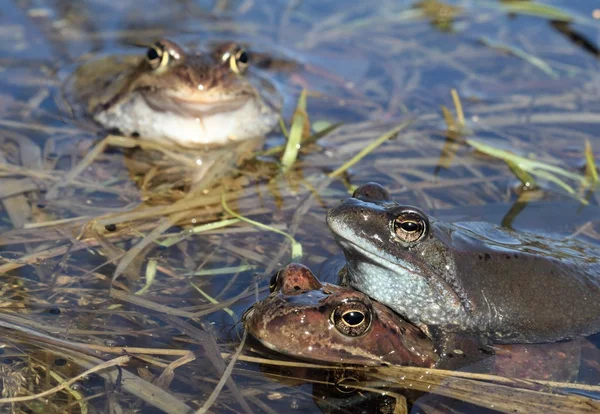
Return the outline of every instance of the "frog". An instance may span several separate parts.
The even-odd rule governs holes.
[[[80,66],[65,83],[62,93],[73,109],[79,104],[86,114],[106,129],[124,135],[191,148],[213,147],[264,136],[277,125],[279,118],[278,109],[279,103],[274,88],[265,81],[260,81],[260,89],[252,85],[250,73],[250,53],[242,46],[233,42],[222,42],[207,52],[189,52],[169,39],[161,39],[147,46],[145,55],[125,56],[111,56],[88,62]]]
[[[434,367],[440,359],[434,348],[433,342],[416,326],[406,321],[384,306],[372,300],[361,292],[351,288],[320,282],[306,266],[293,262],[272,275],[269,288],[272,294],[255,304],[242,316],[245,331],[267,348],[282,354],[311,361],[370,366],[387,365],[405,365],[425,367]]]
[[[399,204],[391,200],[389,193],[383,186],[371,182],[358,187],[351,197],[343,200],[328,211],[326,219],[330,231],[346,257],[342,282],[363,292],[424,329],[435,327],[451,331],[475,332],[495,343],[547,343],[587,336],[600,331],[600,257],[596,246],[579,240],[554,238],[530,232],[522,232],[484,222],[458,222],[448,223],[430,216],[416,207]]]
[[[309,268],[299,263],[291,263],[273,273],[269,285],[270,295],[250,308],[241,318],[247,332],[268,349],[295,358],[337,365],[349,364],[367,366],[396,365],[458,370],[463,369],[519,378],[530,378],[560,381],[572,381],[576,379],[579,371],[582,339],[546,344],[495,344],[491,346],[484,346],[476,335],[465,336],[441,331],[436,335],[430,335],[386,307],[353,288],[319,281]]]

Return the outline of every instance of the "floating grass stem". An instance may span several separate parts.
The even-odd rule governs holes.
[[[344,123],[339,122],[329,125],[323,129],[321,129],[316,132],[303,141],[302,144],[305,146],[316,142],[323,137],[327,135]],[[285,145],[278,145],[258,154],[264,156],[270,156],[281,152],[285,150]]]
[[[84,397],[82,393],[74,389],[69,386],[66,386],[65,389],[79,404],[81,414],[88,414],[88,407],[87,403],[84,399]],[[56,381],[60,384],[64,384],[65,380],[57,373],[51,370],[47,370],[48,374]]]
[[[550,65],[541,59],[519,48],[502,43],[494,41],[486,37],[480,37],[480,41],[485,45],[489,47],[503,51],[524,60],[530,64],[536,67],[553,79],[557,79],[559,76],[550,66]]]
[[[597,166],[595,160],[593,151],[589,140],[586,140],[585,145],[586,170],[586,176],[593,186],[599,184],[599,179]]]
[[[247,218],[240,215],[229,208],[226,202],[224,191],[222,194],[221,203],[224,210],[229,214],[242,221],[246,222],[264,230],[266,230],[274,232],[284,236],[290,241],[292,247],[292,251],[291,255],[293,260],[299,260],[302,256],[302,245],[295,240],[291,235],[280,230],[256,221]]]
[[[282,131],[282,133],[286,138],[289,136],[289,132],[285,123],[285,120],[281,117],[279,117],[279,125]]]
[[[556,21],[570,22],[575,20],[574,16],[558,8],[540,3],[527,1],[504,1],[500,3],[508,12],[517,14],[528,15],[545,18]]]
[[[154,259],[149,259],[146,267],[145,280],[145,284],[143,288],[139,290],[134,294],[141,295],[145,293],[152,285],[155,279],[157,271],[157,261]]]
[[[558,176],[575,181],[580,185],[584,186],[589,185],[589,180],[585,177],[556,166],[517,155],[509,151],[493,147],[489,145],[470,139],[465,142],[478,151],[492,157],[497,158],[507,163],[512,171],[518,170],[522,176],[517,178],[522,180],[529,180],[521,174],[526,173],[551,182],[562,188],[570,194],[576,196],[576,192],[573,187]],[[581,203],[588,204],[586,200],[580,197],[577,197]]]
[[[102,371],[112,367],[125,364],[130,361],[131,357],[127,355],[124,355],[102,363],[97,365],[90,369],[66,381],[61,381],[59,385],[39,393],[30,395],[7,398],[0,398],[0,405],[5,404],[37,400],[52,395],[70,386],[80,380],[96,372]]]
[[[306,110],[306,90],[303,90],[300,95],[295,112],[294,113],[286,146],[281,160],[283,171],[289,170],[295,162],[297,158],[303,136],[308,136],[310,129],[310,125]]]
[[[457,121],[450,111],[446,106],[442,105],[441,104],[442,115],[443,113],[444,120],[449,131],[453,131],[457,130]]]
[[[329,174],[330,178],[338,177],[348,169],[357,163],[363,158],[383,143],[393,137],[402,130],[408,126],[411,122],[404,122],[381,136],[367,145],[367,146],[356,155],[337,169]]]
[[[457,116],[455,118],[450,110],[446,106],[442,105],[441,106],[442,113],[447,127],[447,134],[448,139],[459,142],[463,141],[462,136],[470,134],[470,132],[466,127],[464,113],[461,101],[457,91],[454,88],[450,90]]]
[[[196,285],[194,283],[190,282],[191,285],[207,300],[211,303],[215,305],[219,304],[219,302],[211,296],[209,295]],[[224,311],[230,315],[232,319],[233,319],[235,323],[236,321],[235,313],[229,308],[224,306],[223,311]]]
[[[535,179],[526,171],[521,168],[515,163],[507,159],[503,161],[505,161],[509,168],[521,182],[523,186],[527,189],[533,189],[536,185]]]
[[[206,269],[194,272],[184,273],[183,276],[201,276],[231,274],[252,270],[256,269],[256,266],[250,265],[239,265],[241,266],[226,267],[215,269]]]
[[[169,247],[177,243],[187,236],[191,234],[197,234],[229,226],[241,221],[238,219],[226,219],[224,220],[218,221],[197,226],[195,226],[192,228],[181,232],[174,236],[170,237],[166,239],[161,242],[156,243],[164,247]]]
[[[457,117],[458,125],[461,129],[465,127],[465,119],[461,101],[456,89],[452,88],[451,91],[453,102],[455,106]]]

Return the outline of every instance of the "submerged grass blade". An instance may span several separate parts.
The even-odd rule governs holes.
[[[494,41],[486,37],[479,37],[480,41],[487,46],[496,49],[500,50],[513,55],[524,60],[542,71],[552,78],[556,80],[559,76],[546,62],[539,58],[519,48],[505,44],[500,42]]]
[[[154,259],[150,259],[147,264],[145,276],[145,284],[143,288],[139,290],[134,294],[141,295],[145,293],[151,286],[154,282],[157,271],[157,261]]]
[[[207,300],[211,303],[215,305],[219,304],[219,302],[209,295],[196,285],[194,283],[190,282],[191,285]],[[237,322],[235,315],[235,313],[229,308],[224,306],[223,311],[224,311],[230,315],[234,322]]]
[[[465,119],[462,104],[456,89],[452,88],[451,91],[453,102],[455,106],[457,117],[457,122],[461,129],[465,127]]]
[[[286,138],[289,137],[289,132],[285,123],[285,120],[281,117],[279,117],[279,125],[282,131],[282,133]]]
[[[592,185],[596,185],[599,181],[598,171],[594,156],[594,154],[589,140],[586,140],[585,145],[586,170],[586,176]]]
[[[587,183],[587,179],[580,175],[566,170],[560,167],[523,157],[506,150],[501,149],[470,139],[465,142],[478,151],[498,159],[504,160],[508,159],[516,164],[524,170],[535,175],[539,171],[547,171],[576,181],[580,184],[584,184]]]
[[[67,385],[66,390],[78,403],[80,408],[81,414],[88,414],[88,407],[87,403],[84,399],[84,397],[82,393],[74,389]],[[65,381],[59,374],[51,370],[47,370],[48,374],[57,382],[62,385]]]
[[[534,173],[542,179],[555,183],[566,191],[571,194],[575,194],[576,192],[574,188],[565,182],[554,175],[545,171],[541,171],[539,170]]]
[[[247,332],[244,330],[242,338],[235,352],[232,356],[217,385],[209,397],[204,403],[203,406],[196,411],[196,414],[203,414],[207,413],[216,400],[219,394],[226,383],[226,382],[231,376],[234,367],[238,360],[245,345],[247,336]]]
[[[319,121],[314,121],[312,124],[312,128],[315,133],[318,133],[328,128],[332,125],[329,121],[323,120],[317,120]]]
[[[447,128],[446,134],[448,139],[455,142],[463,142],[465,135],[470,135],[471,131],[467,128],[462,104],[457,91],[453,88],[451,90],[451,94],[456,113],[456,118],[446,106],[441,105],[442,114]]]
[[[215,269],[207,269],[194,272],[184,273],[183,276],[202,276],[215,275],[232,274],[256,269],[256,266],[252,265],[242,265],[240,266],[226,267]]]
[[[518,171],[521,176],[514,174],[523,182],[529,182],[529,178],[521,174],[529,174],[551,182],[557,185],[575,197],[584,204],[588,204],[587,200],[577,196],[574,188],[557,176],[561,176],[575,181],[580,185],[585,186],[589,184],[588,180],[582,176],[568,171],[556,166],[533,160],[515,154],[509,151],[497,148],[472,140],[467,140],[466,143],[478,151],[495,158],[501,159],[502,161],[506,162],[513,172]]]
[[[315,129],[315,132],[315,133],[310,136],[305,140],[303,142],[304,145],[312,144],[316,142],[321,138],[327,135],[331,132],[336,129],[343,124],[342,122],[338,122],[338,123],[331,124],[327,126],[322,129],[316,129],[313,123],[313,129]]]
[[[186,217],[190,212],[185,212],[176,213],[160,220],[157,226],[140,241],[126,252],[120,260],[114,272],[111,282],[111,290],[114,283],[117,279],[127,268],[135,260],[138,255],[142,253],[146,246],[153,242],[163,233],[178,222]]]
[[[448,130],[449,131],[456,131],[457,129],[457,122],[451,112],[446,106],[442,105],[441,104],[441,108],[445,123]]]
[[[383,143],[393,137],[402,130],[408,126],[411,122],[404,122],[391,130],[387,132],[380,137],[370,143],[362,150],[356,155],[337,169],[329,174],[329,177],[332,178],[337,177],[343,173],[348,169],[357,163],[363,158]]]
[[[237,219],[228,219],[196,226],[190,229],[181,232],[174,236],[168,238],[162,241],[156,243],[164,247],[169,247],[177,243],[187,236],[191,234],[198,234],[204,232],[222,228],[238,223],[241,220]]]
[[[256,221],[249,219],[238,214],[229,208],[226,202],[225,198],[225,194],[223,191],[221,199],[221,203],[224,210],[229,214],[233,216],[238,219],[253,225],[259,228],[277,233],[286,237],[290,241],[292,248],[292,260],[299,260],[302,256],[302,245],[295,240],[291,235],[280,230]]]
[[[96,372],[105,370],[108,368],[120,365],[123,365],[130,361],[131,357],[127,355],[124,355],[102,363],[92,368],[87,370],[80,374],[66,381],[62,381],[59,385],[39,393],[30,395],[8,398],[0,398],[0,405],[4,404],[21,402],[30,401],[43,398],[54,394],[72,385],[76,382]]]

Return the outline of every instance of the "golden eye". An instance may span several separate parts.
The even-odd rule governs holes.
[[[165,47],[160,43],[156,43],[147,50],[146,56],[146,60],[149,64],[152,69],[155,70],[166,67],[169,63],[170,55],[165,49]]]
[[[345,335],[355,337],[363,335],[368,330],[371,325],[371,311],[364,303],[356,301],[349,301],[338,306],[332,313],[331,320],[338,331]]]
[[[232,71],[237,74],[241,74],[245,72],[249,65],[249,56],[246,50],[240,47],[236,47],[229,55],[229,64]]]
[[[412,211],[405,211],[396,218],[393,223],[393,229],[395,234],[402,242],[411,243],[418,241],[426,234],[427,224],[423,217],[416,212]]]
[[[346,311],[342,314],[341,319],[347,326],[353,328],[359,326],[363,323],[365,319],[365,315],[359,310],[353,310],[355,309]]]

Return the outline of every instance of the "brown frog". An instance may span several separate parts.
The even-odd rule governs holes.
[[[274,273],[270,283],[270,296],[250,308],[242,319],[247,332],[268,348],[283,354],[298,358],[336,364],[381,365],[406,365],[452,369],[469,366],[471,370],[484,371],[513,377],[560,380],[565,381],[574,379],[578,373],[580,358],[580,342],[575,341],[552,344],[524,344],[484,346],[475,337],[443,332],[443,336],[428,337],[416,326],[405,320],[385,306],[370,299],[365,295],[353,289],[320,282],[307,267],[294,262]]]
[[[278,271],[272,278],[270,287],[271,295],[248,310],[244,316],[244,325],[248,333],[257,339],[268,348],[288,355],[310,360],[366,365],[393,364],[397,365],[434,366],[439,358],[435,352],[431,341],[418,328],[399,317],[384,306],[371,300],[365,295],[353,289],[319,282],[309,269],[299,264],[291,264]]]
[[[250,61],[248,52],[242,47],[233,43],[221,44],[210,53],[188,52],[172,41],[162,39],[149,46],[144,56],[109,57],[87,63],[77,69],[65,85],[65,96],[69,102],[82,104],[84,111],[105,128],[118,130],[122,134],[153,140],[168,140],[185,147],[193,147],[209,145],[222,145],[233,141],[261,137],[274,128],[278,120],[274,97],[268,105],[249,79],[248,72]],[[263,82],[261,89],[270,89]]]

